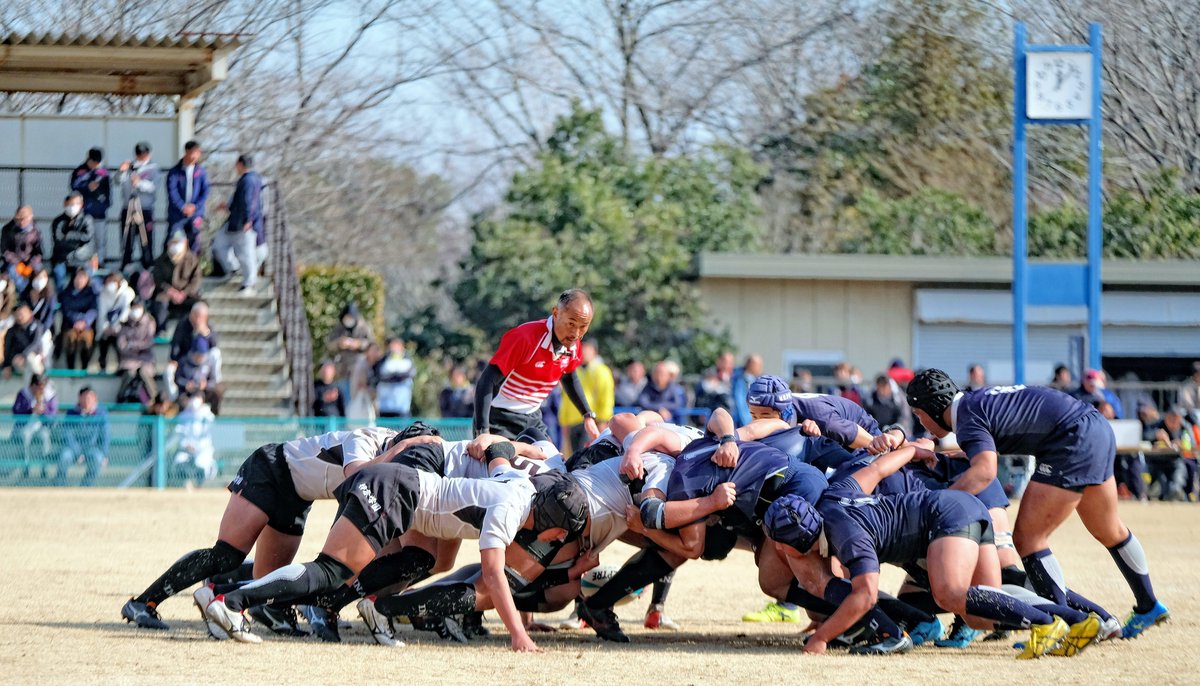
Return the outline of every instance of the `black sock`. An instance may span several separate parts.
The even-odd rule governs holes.
[[[651,606],[660,606],[664,605],[672,584],[674,576],[674,569],[672,571],[654,583],[652,591],[651,602]]]
[[[231,571],[212,575],[206,579],[207,582],[219,587],[223,585],[238,584],[252,581],[254,578],[253,572],[254,564],[253,560],[248,559],[235,569]]]
[[[298,564],[294,563],[278,569],[232,593],[224,596],[226,606],[231,610],[240,611],[244,608],[262,604],[290,604],[297,599],[334,590],[353,576],[355,572],[339,561],[321,552],[313,562]]]
[[[1027,575],[1025,571],[1016,566],[1009,566],[1001,568],[1001,584],[1028,587],[1027,579]]]
[[[223,595],[231,593],[247,585],[252,582],[252,578],[251,580],[241,581],[232,581],[213,584],[213,591],[214,595]]]
[[[819,598],[800,587],[797,581],[792,581],[788,589],[785,600],[806,610],[827,616],[832,615],[836,610],[836,606],[829,603],[822,598]]]
[[[367,596],[375,594],[390,586],[402,584],[407,585],[428,573],[436,563],[433,555],[418,547],[407,547],[398,552],[374,560],[365,567],[352,584],[346,584],[330,592],[317,596],[310,604],[330,609],[337,612],[350,603]]]
[[[865,622],[866,627],[874,631],[879,639],[900,636],[902,632],[896,621],[876,605],[865,614],[860,623]],[[824,594],[824,599],[833,606],[838,606],[852,593],[852,583],[846,579],[834,578],[827,583]]]
[[[587,607],[594,610],[611,608],[616,602],[630,593],[642,588],[673,571],[674,567],[667,563],[656,550],[645,549],[632,556],[611,579],[586,601]]]
[[[178,560],[140,595],[135,600],[154,607],[167,598],[214,574],[226,573],[237,568],[246,557],[245,553],[222,541],[218,541],[212,548],[195,550],[186,554]]]
[[[1032,624],[1050,624],[1054,620],[1049,614],[997,589],[981,586],[971,586],[966,593],[966,610],[969,615],[992,620],[1007,626],[1027,628]]]
[[[918,591],[910,591],[899,594],[898,599],[908,605],[932,615],[941,614],[947,612],[936,603],[931,592],[927,590],[920,590]]]
[[[435,583],[399,594],[377,598],[375,604],[376,609],[385,616],[420,616],[443,617],[464,614],[475,611],[476,591],[474,582]]]
[[[934,614],[913,606],[886,593],[878,592],[878,607],[890,617],[909,628],[915,627],[919,624],[931,622],[935,619]]]
[[[533,590],[524,590],[513,595],[514,604],[517,610],[523,612],[535,612],[539,613],[543,612],[554,611],[547,607],[546,592],[545,587]]]

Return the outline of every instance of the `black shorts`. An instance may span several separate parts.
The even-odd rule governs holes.
[[[227,487],[230,492],[241,496],[268,515],[268,526],[284,534],[298,536],[303,535],[306,519],[312,505],[312,501],[302,499],[296,492],[283,450],[283,444],[267,444],[255,450],[242,464],[236,475]]]
[[[489,421],[490,433],[502,436],[511,440],[516,438],[527,429],[536,429],[545,434],[549,434],[548,429],[542,419],[540,411],[535,411],[528,414],[521,414],[494,407],[490,409]]]
[[[444,444],[440,443],[425,443],[413,445],[400,452],[390,461],[394,464],[406,465],[416,469],[445,477],[445,455]]]
[[[366,466],[336,488],[334,494],[339,506],[337,517],[344,517],[360,531],[377,552],[395,538],[406,532],[411,525],[419,497],[420,483],[417,470],[409,466],[389,463]]]
[[[602,440],[574,452],[565,464],[568,472],[587,468],[613,458],[623,455],[623,449],[608,440]]]

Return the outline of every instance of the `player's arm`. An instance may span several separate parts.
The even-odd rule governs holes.
[[[632,434],[632,438],[626,437],[629,442],[622,457],[619,469],[620,473],[633,480],[644,478],[645,473],[642,461],[642,454],[647,451],[655,451],[676,457],[684,448],[682,438],[672,431],[657,426],[647,426]]]
[[[653,542],[668,551],[689,559],[697,559],[703,554],[706,528],[704,520],[697,521],[681,528],[676,532],[652,529],[642,526],[639,512],[636,508],[628,507],[626,512],[629,528],[636,533],[640,533]]]
[[[505,550],[501,548],[488,548],[480,551],[481,557],[481,582],[485,585],[497,611],[510,634],[512,649],[517,652],[541,652],[526,632],[525,626],[515,605],[504,570],[505,560]]]
[[[760,419],[753,420],[748,424],[738,429],[737,434],[741,441],[757,441],[779,432],[792,428],[787,422],[781,419]]]
[[[842,417],[834,417],[827,421],[822,434],[840,443],[848,449],[853,450],[866,447],[871,444],[874,437],[855,422]]]
[[[738,433],[736,432],[733,417],[723,408],[718,408],[712,412],[706,427],[708,431],[718,438],[719,444],[711,459],[713,463],[721,467],[730,468],[736,467],[740,454],[740,449],[737,444]]]
[[[848,445],[849,449],[855,450],[869,446],[872,442],[874,437],[862,427],[856,424],[855,425],[856,430],[854,439]]]
[[[814,633],[805,646],[805,652],[816,653],[824,653],[828,643],[849,629],[857,622],[877,603],[879,572],[866,572],[851,578],[851,593],[839,604],[837,609]]]
[[[997,473],[998,453],[993,450],[984,450],[977,453],[970,458],[971,466],[961,474],[958,478],[950,487],[952,489],[965,491],[976,495],[989,485],[996,477]]]
[[[871,463],[853,473],[852,478],[859,483],[862,490],[866,493],[872,493],[881,481],[900,470],[903,466],[914,460],[937,459],[933,453],[919,448],[913,445],[909,445],[881,455]]]
[[[358,459],[345,464],[343,468],[344,475],[348,478],[367,466],[389,462],[405,449],[418,444],[439,443],[443,442],[441,438],[437,436],[426,435],[413,437],[399,441],[385,451],[368,460]],[[343,450],[347,454],[353,454],[353,450]],[[358,437],[350,439],[354,441],[361,441]]]
[[[718,485],[711,494],[687,500],[664,501],[662,491],[650,490],[641,502],[638,509],[642,526],[653,529],[678,529],[732,506],[736,498],[736,487],[731,481]]]
[[[490,428],[490,412],[493,399],[504,379],[504,374],[499,367],[494,364],[489,364],[476,382],[475,393],[473,428],[475,434],[488,433]]]

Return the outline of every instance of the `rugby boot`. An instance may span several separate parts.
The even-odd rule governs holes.
[[[1022,660],[1035,659],[1054,649],[1067,635],[1070,631],[1070,627],[1060,618],[1055,615],[1053,624],[1035,625],[1031,627],[1029,640],[1025,642],[1017,658]]]
[[[242,613],[232,611],[224,604],[224,596],[217,596],[205,609],[206,615],[222,627],[232,640],[245,643],[261,643],[261,638],[250,631],[250,620]]]
[[[194,604],[198,609],[206,627],[209,636],[214,639],[219,640],[229,640],[229,635],[221,626],[209,618],[205,611],[207,607],[215,598],[212,585],[210,584],[202,584],[193,594]]]
[[[1170,614],[1168,608],[1161,602],[1156,602],[1155,606],[1149,611],[1145,613],[1131,612],[1122,629],[1122,637],[1126,639],[1133,639],[1151,627],[1169,620]]]
[[[309,636],[308,632],[300,628],[296,611],[293,606],[279,607],[268,605],[258,605],[248,609],[247,614],[256,622],[262,625],[276,635],[292,637],[300,637]]]
[[[162,621],[155,608],[131,598],[121,609],[121,615],[128,622],[133,622],[139,627],[160,630],[168,630],[169,626]]]
[[[588,607],[586,603],[580,603],[579,608],[580,619],[587,623],[596,633],[600,638],[609,641],[621,643],[629,643],[630,639],[620,628],[619,621],[614,611],[610,608],[596,610]]]
[[[1086,619],[1071,626],[1068,633],[1057,646],[1046,652],[1051,656],[1072,657],[1083,651],[1090,644],[1097,639],[1101,625],[1101,620],[1097,614],[1091,613]]]

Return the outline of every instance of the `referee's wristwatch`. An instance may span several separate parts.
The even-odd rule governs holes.
[[[589,411],[583,415],[584,420],[585,419],[590,419],[588,418],[595,420],[597,419],[597,414],[593,411]]]

